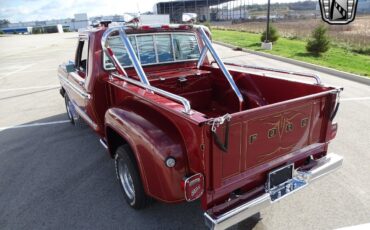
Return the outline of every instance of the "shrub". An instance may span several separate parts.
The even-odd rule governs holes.
[[[306,47],[306,49],[307,51],[316,55],[319,55],[328,51],[330,47],[330,40],[327,34],[327,28],[323,25],[319,25],[319,26],[315,28],[312,32],[311,37],[308,41]]]
[[[269,29],[268,41],[274,43],[279,39],[280,35],[279,35],[277,30],[273,25],[272,27],[270,24]],[[266,40],[266,30],[262,33],[260,41],[263,42]]]
[[[352,51],[356,53],[367,55],[370,55],[370,47],[360,47],[358,48],[353,48]]]
[[[5,33],[1,30],[0,29],[0,34],[4,34]]]

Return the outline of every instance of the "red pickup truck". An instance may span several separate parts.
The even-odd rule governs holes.
[[[75,60],[59,66],[58,73],[61,85],[61,93],[64,98],[68,116],[73,124],[86,123],[100,136],[102,145],[107,148],[111,157],[115,160],[117,177],[128,205],[137,209],[143,208],[153,199],[164,202],[173,203],[201,199],[206,225],[212,229],[225,229],[257,213],[263,208],[309,185],[315,180],[342,166],[342,157],[333,153],[328,153],[328,144],[336,136],[337,126],[333,121],[338,109],[341,88],[323,85],[317,76],[308,74],[250,66],[240,66],[230,63],[223,63],[212,45],[210,32],[205,27],[193,25],[127,25],[113,26],[103,22],[101,26],[79,33]],[[302,77],[312,81],[302,81]],[[298,80],[293,75],[300,76]]]

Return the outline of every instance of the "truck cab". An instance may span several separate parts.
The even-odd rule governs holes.
[[[317,75],[252,66],[244,66],[223,62],[212,45],[211,32],[203,26],[189,25],[105,25],[79,33],[75,60],[59,65],[58,74],[68,116],[73,124],[85,123],[95,131],[115,162],[117,177],[128,205],[137,209],[143,208],[152,200],[170,203],[189,202],[200,199],[204,213],[205,223],[212,229],[225,229],[251,216],[267,206],[309,185],[316,180],[340,167],[343,160],[339,155],[327,152],[329,143],[336,135],[337,125],[333,120],[339,108],[339,95],[342,88],[324,85]],[[310,81],[298,80],[293,76],[299,76]]]

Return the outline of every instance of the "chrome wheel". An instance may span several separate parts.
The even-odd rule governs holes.
[[[119,178],[121,182],[123,188],[128,198],[134,202],[135,202],[135,192],[134,185],[131,174],[130,173],[127,164],[126,164],[120,159],[119,158],[118,166],[118,170]]]
[[[67,108],[67,112],[70,119],[73,119],[74,118],[72,112],[73,106],[70,100],[68,100],[66,108]]]
[[[134,156],[128,144],[122,145],[117,148],[115,158],[115,165],[117,180],[119,181],[123,196],[124,196],[125,200],[129,206],[135,209],[141,209],[146,207],[152,200],[146,195],[140,176],[136,163]]]

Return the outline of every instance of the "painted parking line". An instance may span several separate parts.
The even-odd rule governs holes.
[[[13,71],[7,73],[2,76],[0,76],[0,79],[2,79],[9,76],[22,71],[29,68],[34,65],[36,64],[34,63],[35,64],[30,64],[21,68],[19,68]]]
[[[341,98],[340,101],[359,101],[366,100],[370,100],[370,97],[357,97],[355,98]]]
[[[55,72],[55,73],[57,72],[57,68],[48,68],[46,69],[40,69],[24,70],[19,72],[24,73],[32,73],[47,72]],[[0,73],[0,75],[4,75],[7,73]]]
[[[46,85],[44,86],[40,86],[26,87],[16,88],[4,89],[0,89],[0,93],[3,92],[20,91],[24,90],[41,89],[47,89],[58,88],[61,86],[59,85]]]
[[[0,131],[2,131],[10,129],[16,129],[23,128],[34,127],[41,126],[54,125],[68,123],[71,121],[69,120],[62,120],[60,121],[44,122],[39,123],[35,123],[20,125],[10,126],[4,127],[0,127]]]

